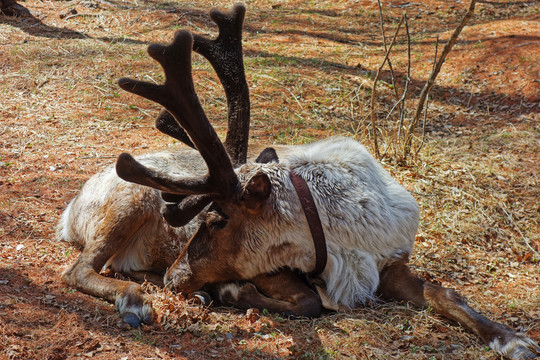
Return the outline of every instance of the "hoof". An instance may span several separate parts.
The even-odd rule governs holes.
[[[131,312],[127,312],[129,313],[124,313],[122,316],[123,321],[134,328],[137,328],[141,326],[142,324],[142,322],[140,318],[135,314]]]
[[[293,311],[286,311],[281,314],[282,317],[288,320],[296,320],[297,316],[295,312]]]
[[[504,339],[504,340],[497,338],[488,345],[494,350],[502,355],[506,358],[514,360],[528,360],[540,358],[540,348],[535,341],[520,333],[516,333],[509,339]]]
[[[130,293],[129,291],[124,295],[118,297],[116,301],[116,307],[122,320],[134,328],[139,328],[142,324],[150,324],[153,322],[154,314],[151,301],[144,296],[139,289],[133,290]]]
[[[190,300],[192,300],[197,304],[207,307],[211,305],[213,300],[212,299],[209,294],[203,291],[196,291],[190,295]]]
[[[150,307],[150,311],[143,309],[133,309],[122,312],[119,313],[123,321],[129,325],[135,328],[139,327],[143,324],[148,325],[153,322],[153,311]]]

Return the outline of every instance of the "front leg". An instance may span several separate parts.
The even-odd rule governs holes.
[[[321,299],[314,290],[310,288],[300,276],[291,270],[283,269],[276,273],[259,275],[247,281],[235,282],[230,281],[210,284],[205,287],[222,305],[229,306],[245,310],[251,308],[266,309],[271,312],[278,313],[288,317],[307,317],[311,318],[320,316],[322,309]],[[193,295],[204,287],[204,283],[200,277],[194,276],[187,262],[180,261],[173,266],[174,271],[169,271],[166,276],[167,285],[178,291],[188,295]]]
[[[308,286],[306,282],[301,276],[289,269],[283,269],[273,274],[266,274],[260,275],[247,281],[215,284],[209,287],[211,293],[222,305],[229,306],[244,310],[252,308],[265,309],[271,312],[280,314],[286,317],[306,317],[310,318],[319,317],[322,311],[321,299],[313,289]]]
[[[289,269],[282,269],[274,274],[263,274],[249,280],[261,293],[267,297],[270,301],[266,308],[271,311],[281,313],[292,316],[296,316],[312,318],[320,316],[322,311],[322,304],[321,299],[317,293],[306,283],[304,277]]]

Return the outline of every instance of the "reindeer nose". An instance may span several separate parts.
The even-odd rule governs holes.
[[[175,277],[172,271],[168,270],[170,271],[167,271],[164,277],[164,286],[172,290],[173,289],[175,288],[174,282],[175,283],[174,279]]]
[[[174,291],[180,291],[185,290],[183,285],[190,280],[193,275],[190,267],[188,263],[184,261],[178,261],[170,268],[169,268],[164,277],[164,285],[170,289]]]

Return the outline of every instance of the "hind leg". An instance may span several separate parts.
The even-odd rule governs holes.
[[[104,299],[115,304],[120,316],[125,322],[134,327],[138,327],[143,323],[151,323],[153,319],[153,312],[151,300],[146,297],[139,284],[132,282],[106,277],[99,274],[100,270],[107,261],[107,253],[100,252],[93,248],[87,248],[81,254],[75,263],[63,273],[62,278],[65,283],[77,289],[82,292]]]
[[[153,311],[151,301],[143,292],[139,284],[129,281],[125,281],[104,276],[100,272],[109,259],[120,249],[126,248],[127,243],[144,222],[144,219],[139,219],[138,223],[130,222],[128,228],[125,224],[121,226],[116,222],[108,222],[104,220],[98,230],[94,233],[96,237],[86,242],[84,249],[74,264],[63,273],[62,277],[64,282],[80,291],[106,300],[115,304],[121,318],[133,327],[138,327],[143,323],[151,323],[153,319]],[[116,224],[108,227],[107,224]]]
[[[382,270],[380,276],[379,295],[385,299],[389,300],[408,301],[422,308],[430,307],[445,317],[460,324],[474,333],[493,349],[509,359],[533,359],[538,356],[540,349],[536,343],[531,339],[502,324],[487,319],[468,306],[458,293],[453,290],[429,283],[413,275],[405,260],[389,266]]]

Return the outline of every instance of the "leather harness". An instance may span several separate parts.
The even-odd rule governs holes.
[[[315,248],[316,260],[315,268],[311,275],[315,277],[321,274],[326,266],[327,260],[327,253],[326,242],[324,233],[319,215],[312,195],[305,180],[291,170],[290,175],[291,180],[299,199],[305,215],[313,240]]]

